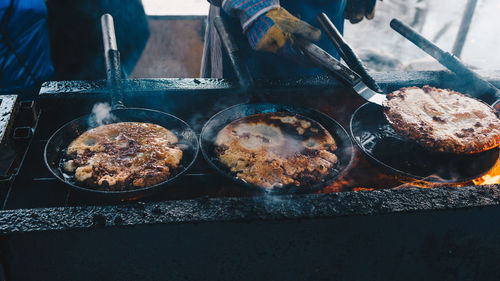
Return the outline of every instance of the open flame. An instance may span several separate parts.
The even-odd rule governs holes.
[[[474,185],[480,185],[499,184],[500,182],[500,158],[495,165],[488,173],[481,177],[473,180]]]
[[[346,175],[317,193],[327,193],[343,191],[360,191],[393,188],[398,188],[396,189],[413,187],[424,188],[430,188],[446,186],[451,187],[455,187],[477,185],[481,185],[500,184],[500,158],[493,168],[486,175],[470,181],[457,183],[444,183],[437,181],[434,177],[432,182],[429,177],[429,181],[423,180],[417,180],[401,176],[390,176],[372,168],[367,168],[366,163],[357,156],[353,169]]]

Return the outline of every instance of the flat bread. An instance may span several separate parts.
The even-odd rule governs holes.
[[[64,163],[63,169],[67,172],[74,172],[76,181],[86,184],[91,187],[110,190],[121,190],[137,188],[154,185],[166,180],[179,165],[183,154],[182,150],[175,145],[178,140],[174,133],[158,125],[138,122],[121,122],[112,124],[100,126],[87,131],[74,140],[67,149],[66,153],[69,160]]]
[[[459,153],[478,153],[495,147],[500,144],[500,120],[494,110],[488,105],[476,99],[464,95],[455,91],[425,86],[421,88],[415,87],[403,88],[393,92],[387,96],[387,100],[384,104],[384,113],[391,126],[399,135],[415,141],[429,150],[438,152]]]
[[[218,133],[215,144],[219,160],[231,170],[240,179],[251,184],[267,188],[280,187],[290,185],[300,186],[317,183],[330,174],[336,166],[338,161],[337,156],[333,153],[337,148],[335,141],[329,132],[318,123],[305,117],[288,113],[278,112],[253,115],[237,119],[226,126]]]

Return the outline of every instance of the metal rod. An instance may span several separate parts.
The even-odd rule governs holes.
[[[455,73],[458,77],[468,83],[471,88],[477,93],[477,97],[482,99],[489,103],[492,103],[500,100],[500,91],[490,83],[469,68],[461,61],[456,57],[448,52],[444,51],[409,26],[396,19],[393,19],[390,24],[392,28],[421,49],[434,58],[451,71]]]
[[[361,60],[350,46],[344,39],[341,34],[325,13],[320,13],[316,19],[322,29],[335,46],[341,56],[349,67],[355,72],[360,75],[364,83],[373,90],[377,92],[382,92],[379,86],[376,82],[371,76],[366,68],[363,64]]]
[[[120,65],[120,54],[117,47],[113,18],[110,14],[105,14],[101,16],[101,23],[104,49],[104,53],[107,77],[107,85],[110,91],[112,108],[115,109],[125,108],[124,102],[124,98],[122,90],[121,63]]]
[[[101,22],[103,33],[103,40],[105,53],[106,53],[110,50],[118,50],[117,46],[115,29],[114,28],[114,22],[113,17],[109,14],[105,14],[101,16]]]
[[[470,26],[475,10],[477,4],[477,0],[468,0],[463,14],[462,19],[457,36],[455,40],[452,52],[455,56],[460,57],[465,43],[466,39]]]

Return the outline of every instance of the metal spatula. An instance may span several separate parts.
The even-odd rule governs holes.
[[[296,45],[304,54],[308,58],[332,76],[339,79],[352,88],[352,89],[366,100],[372,103],[380,105],[386,100],[386,96],[371,89],[364,83],[359,75],[343,64],[318,46],[311,42],[297,37],[294,41]]]

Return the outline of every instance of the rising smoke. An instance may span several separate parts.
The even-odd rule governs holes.
[[[89,119],[89,126],[92,127],[100,126],[100,125],[112,123],[118,121],[117,117],[111,113],[112,108],[111,107],[108,103],[98,103],[93,106],[92,112]]]

